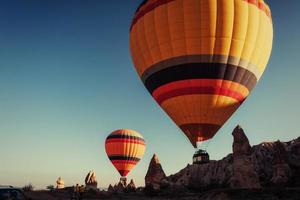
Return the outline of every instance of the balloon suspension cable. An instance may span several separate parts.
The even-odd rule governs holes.
[[[211,138],[205,145],[204,151],[205,150],[206,151],[211,141]]]
[[[202,147],[203,141],[200,141],[196,143],[196,149],[197,151],[201,149],[206,151],[211,141],[211,140],[212,139],[208,140]]]
[[[202,141],[198,141],[197,143],[196,141],[196,151],[200,150],[201,148]]]
[[[199,149],[199,142],[196,142],[196,145],[195,150],[198,151]]]

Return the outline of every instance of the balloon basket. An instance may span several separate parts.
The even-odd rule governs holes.
[[[123,176],[121,178],[120,176],[120,181],[123,182],[125,182],[126,184],[127,178]]]
[[[202,149],[198,149],[193,156],[193,164],[202,164],[209,163],[209,155],[206,151]]]

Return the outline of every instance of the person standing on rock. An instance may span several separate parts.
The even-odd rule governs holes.
[[[79,188],[78,194],[79,198],[79,200],[82,200],[84,192],[85,192],[85,188],[84,185],[81,185]]]
[[[79,198],[79,184],[75,184],[77,185],[74,187],[73,193],[71,199],[72,200],[78,200]]]

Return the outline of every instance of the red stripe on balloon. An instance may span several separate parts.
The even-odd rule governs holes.
[[[137,23],[137,21],[149,12],[162,5],[166,4],[170,2],[174,1],[176,0],[162,0],[152,3],[146,4],[139,9],[136,13],[136,14],[133,19],[132,22],[130,30],[131,30],[133,26]],[[260,2],[257,0],[242,0],[244,1],[254,5],[261,10],[270,18],[271,18],[271,14],[269,10],[267,9],[267,5],[263,4],[265,3]]]
[[[221,85],[222,80],[204,80],[202,79],[198,80],[194,79],[192,80],[186,80],[173,82],[162,86],[156,89],[152,94],[152,95],[156,101],[160,104],[164,101],[170,98],[171,98],[184,95],[201,94],[208,94],[225,96],[230,97],[236,99],[239,103],[243,103],[243,102],[246,98],[247,97],[237,91],[235,91],[227,87]]]
[[[158,7],[164,4],[166,4],[175,0],[160,0],[162,1],[157,1],[153,3],[147,5],[148,4],[144,4],[148,6],[146,6],[143,10],[139,9],[142,11],[138,11],[134,17],[133,21],[132,22],[131,28],[130,29],[136,24],[138,20],[144,16],[144,15]]]
[[[112,160],[111,162],[114,164],[131,164],[136,165],[138,161],[126,160]]]

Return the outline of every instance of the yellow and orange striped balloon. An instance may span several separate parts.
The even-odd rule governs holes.
[[[130,48],[134,64],[139,75],[147,89],[162,108],[183,131],[195,147],[198,142],[211,139],[222,126],[245,100],[263,74],[271,53],[273,37],[273,28],[270,9],[263,0],[146,0],[138,8],[134,16],[130,30]]]
[[[122,177],[125,177],[130,171],[139,161],[143,157],[146,147],[145,142],[143,136],[139,133],[133,130],[125,129],[120,129],[122,130],[117,130],[113,132],[106,138],[105,145],[106,152],[109,158]]]

